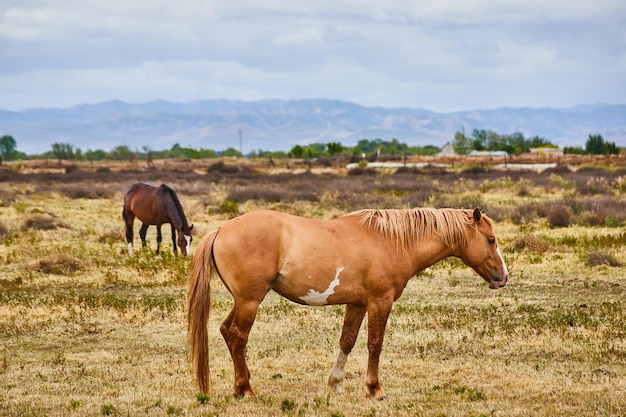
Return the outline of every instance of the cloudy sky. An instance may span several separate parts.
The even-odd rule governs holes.
[[[368,106],[424,108],[437,111],[484,109],[499,107],[567,107],[581,104],[626,103],[626,0],[321,0],[309,1],[277,0],[1,0],[0,5],[0,109],[15,110],[37,107],[66,107],[115,99],[138,103],[158,99],[181,102],[219,98],[238,100],[325,98],[346,101]]]

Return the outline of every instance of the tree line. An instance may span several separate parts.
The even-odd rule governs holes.
[[[16,139],[9,135],[5,135],[0,140],[0,153],[5,160],[49,159],[76,161],[123,160],[186,159],[213,158],[220,156],[237,157],[260,157],[280,159],[285,158],[301,158],[310,159],[322,157],[332,157],[339,154],[345,154],[358,156],[376,153],[383,155],[431,155],[437,153],[441,148],[431,145],[422,147],[416,146],[410,146],[395,139],[387,141],[380,139],[361,139],[355,147],[347,147],[338,142],[314,143],[307,145],[296,145],[289,151],[265,151],[261,149],[253,150],[246,155],[231,147],[219,152],[211,149],[184,147],[177,143],[169,149],[159,150],[153,150],[146,146],[133,150],[125,145],[117,146],[110,151],[100,149],[94,150],[89,149],[85,151],[69,143],[52,143],[51,149],[41,154],[33,155],[28,155],[18,151]]]
[[[522,153],[530,152],[530,148],[558,148],[558,146],[543,138],[538,136],[534,136],[526,139],[523,134],[518,132],[508,135],[503,135],[490,130],[474,129],[470,137],[461,131],[457,131],[454,136],[453,147],[456,153],[460,155],[468,155],[472,150],[481,151],[505,151],[511,155],[519,155]],[[605,141],[601,135],[594,135],[590,134],[585,144],[585,147],[564,147],[563,154],[596,155],[600,155],[619,154],[619,149],[614,142]]]
[[[244,157],[241,152],[231,147],[219,152],[211,149],[184,147],[177,143],[169,149],[153,150],[146,146],[132,151],[127,145],[120,145],[109,151],[100,149],[84,151],[69,143],[53,143],[50,150],[38,155],[28,155],[17,150],[17,141],[11,135],[5,135],[0,138],[0,155],[3,160],[49,159],[77,161],[125,160],[184,159],[215,158],[219,156]],[[307,145],[294,145],[289,152],[277,151],[252,150],[246,157],[260,157],[280,159],[288,157],[310,159],[342,155],[355,158],[370,157],[374,155],[397,156],[424,156],[433,155],[440,151],[439,147],[433,145],[419,146],[411,146],[394,138],[388,141],[379,138],[375,139],[361,139],[354,147],[348,147],[338,142],[314,143]],[[482,129],[474,129],[469,137],[462,130],[455,133],[452,145],[457,154],[465,155],[473,151],[505,151],[512,155],[518,155],[531,149],[544,147],[559,148],[542,137],[534,136],[526,139],[522,133],[504,134]],[[599,155],[618,154],[620,150],[613,142],[606,141],[599,135],[590,134],[584,147],[564,147],[564,154],[584,154]]]

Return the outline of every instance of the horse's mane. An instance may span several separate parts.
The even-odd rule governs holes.
[[[360,224],[365,225],[389,238],[396,239],[401,247],[405,248],[420,238],[435,235],[439,236],[445,244],[453,248],[464,248],[468,243],[469,233],[475,233],[477,229],[471,210],[461,209],[451,209],[417,208],[406,210],[388,210],[366,209],[356,211],[345,215],[360,217]],[[483,218],[491,224],[490,218]]]
[[[179,214],[181,218],[181,220],[183,224],[183,230],[188,229],[189,227],[188,223],[181,204],[179,200],[175,191],[168,186],[164,184],[163,183],[160,187],[160,188],[168,193],[171,197],[173,201],[177,211]]]

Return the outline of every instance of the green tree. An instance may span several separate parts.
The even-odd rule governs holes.
[[[618,154],[619,150],[616,145],[612,142],[608,142],[603,139],[602,135],[592,135],[590,134],[586,142],[585,147],[586,152],[589,154],[599,155],[604,154]]]
[[[89,149],[84,153],[84,158],[89,161],[98,161],[103,159],[106,158],[107,154],[104,150],[99,149],[97,150],[93,150]]]
[[[332,156],[336,154],[338,154],[344,151],[344,148],[342,144],[338,142],[329,142],[327,145],[328,154],[329,152],[330,156]]]
[[[0,153],[2,156],[3,160],[11,160],[15,152],[16,148],[16,140],[12,136],[8,135],[4,135],[0,140]]]
[[[128,160],[128,161],[132,160],[135,156],[135,154],[130,150],[128,146],[124,145],[119,145],[109,152],[109,158],[113,160]]]
[[[237,150],[231,147],[227,148],[229,149],[224,150],[221,154],[222,156],[233,157],[243,157],[243,155]]]
[[[294,158],[302,158],[304,154],[304,148],[300,145],[298,144],[293,147],[289,153],[290,156]]]
[[[62,160],[72,160],[75,158],[74,147],[72,144],[66,143],[52,143],[52,153],[58,161],[60,166]]]
[[[452,146],[456,154],[463,155],[467,155],[471,150],[471,143],[469,138],[462,132],[457,131],[455,134],[454,139]]]

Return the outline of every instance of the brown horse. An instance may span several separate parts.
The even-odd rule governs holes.
[[[122,215],[126,226],[126,237],[128,245],[128,251],[132,256],[133,250],[133,223],[136,216],[141,221],[142,225],[139,232],[143,246],[146,246],[146,233],[149,225],[156,225],[157,231],[157,255],[159,252],[162,239],[161,225],[168,222],[171,226],[171,233],[174,253],[177,253],[177,242],[184,256],[190,255],[191,233],[194,225],[189,226],[182,207],[176,194],[171,188],[164,184],[157,187],[144,183],[136,183],[130,188],[125,197],[124,206]],[[178,239],[176,239],[176,231],[178,231]]]
[[[467,210],[422,208],[409,210],[361,210],[330,220],[309,219],[272,211],[257,211],[232,219],[204,237],[199,244],[191,266],[188,299],[188,336],[199,388],[203,393],[207,393],[209,376],[208,333],[207,327],[210,308],[210,279],[213,272],[218,275],[234,298],[234,306],[220,328],[234,362],[234,390],[237,397],[255,396],[249,384],[250,373],[246,364],[245,353],[248,336],[260,304],[270,289],[296,303],[317,306],[339,304],[347,304],[340,342],[340,351],[328,380],[329,387],[336,392],[341,392],[346,361],[354,345],[364,316],[368,313],[368,363],[364,389],[368,396],[381,399],[385,396],[378,379],[378,366],[386,324],[393,302],[399,298],[409,279],[420,271],[449,256],[456,256],[477,272],[494,290],[507,284],[508,271],[497,244],[492,221],[478,210]]]

